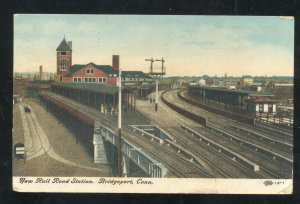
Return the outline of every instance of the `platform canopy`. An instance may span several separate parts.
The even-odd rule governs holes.
[[[73,89],[77,89],[83,91],[88,91],[98,93],[112,94],[116,94],[118,91],[118,87],[113,85],[104,84],[96,83],[53,83],[52,86],[57,87],[68,88]],[[122,86],[122,90],[125,90],[124,86],[123,88]]]
[[[241,95],[261,96],[268,97],[273,97],[274,95],[275,94],[264,92],[249,91],[245,90],[234,90],[228,89],[217,87],[212,87],[196,85],[189,85],[189,87],[193,88],[197,88],[199,89],[211,91],[218,92],[234,94]]]

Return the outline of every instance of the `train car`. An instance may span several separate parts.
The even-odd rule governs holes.
[[[24,106],[24,110],[26,113],[30,113],[31,111],[31,110],[28,106]]]

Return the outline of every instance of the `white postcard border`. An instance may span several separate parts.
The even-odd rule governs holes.
[[[165,193],[170,194],[181,193],[185,194],[189,193],[204,194],[284,194],[292,194],[293,190],[293,179],[211,179],[193,178],[189,179],[173,178],[136,178],[130,177],[126,178],[104,177],[18,177],[14,176],[13,179],[13,190],[19,192],[53,192],[100,193]]]

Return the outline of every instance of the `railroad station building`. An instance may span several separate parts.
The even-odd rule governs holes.
[[[92,62],[85,64],[72,64],[72,41],[67,42],[64,38],[59,45],[56,50],[57,54],[57,73],[55,77],[55,82],[74,83],[96,83],[112,85],[116,85],[119,71],[119,55],[112,55],[112,65],[98,65]],[[141,71],[122,71],[122,84],[128,87],[132,87],[137,90],[139,86],[155,82],[150,76]]]
[[[78,83],[82,82],[87,83],[101,83],[105,84],[116,85],[118,71],[119,67],[118,68],[119,63],[117,62],[119,58],[114,57],[114,63],[115,67],[108,65],[98,65],[91,62],[85,65],[79,64],[72,64],[72,43],[70,40],[67,44],[65,37],[61,42],[56,50],[57,54],[57,74],[55,77],[55,82],[64,82],[69,83],[73,82]]]

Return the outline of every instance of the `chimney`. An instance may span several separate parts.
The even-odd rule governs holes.
[[[72,41],[68,41],[68,44],[71,49],[72,49]]]
[[[40,71],[39,80],[42,81],[43,79],[43,68],[40,64],[39,71]]]
[[[112,62],[112,66],[114,70],[119,70],[119,55],[113,55]]]

